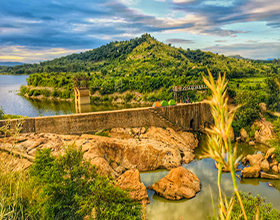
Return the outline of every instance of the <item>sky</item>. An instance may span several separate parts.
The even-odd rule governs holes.
[[[0,5],[0,62],[12,61],[17,62],[34,63],[96,48],[112,41],[120,41],[138,37],[145,33],[149,33],[161,42],[186,49],[199,49],[228,56],[238,54],[247,58],[257,59],[280,58],[280,0],[274,0],[141,0],[1,0]]]

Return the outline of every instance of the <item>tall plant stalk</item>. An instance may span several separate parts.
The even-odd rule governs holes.
[[[218,184],[220,204],[220,209],[219,215],[221,219],[230,219],[231,210],[232,210],[234,202],[232,197],[228,204],[227,199],[222,197],[221,182],[222,168],[225,167],[230,171],[232,179],[234,190],[239,202],[240,206],[242,210],[244,219],[247,220],[247,216],[238,190],[236,178],[235,167],[235,161],[239,159],[236,158],[236,147],[234,150],[231,143],[230,132],[231,127],[234,116],[236,111],[239,107],[233,108],[230,112],[228,105],[228,99],[226,95],[227,91],[227,84],[225,74],[222,78],[220,74],[215,84],[212,74],[208,70],[209,76],[209,80],[203,77],[204,82],[212,92],[212,97],[207,101],[211,108],[211,112],[213,116],[214,120],[214,125],[209,129],[205,129],[208,133],[208,148],[205,153],[205,156],[209,157],[215,160],[218,164]]]

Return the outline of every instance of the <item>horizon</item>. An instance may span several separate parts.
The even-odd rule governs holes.
[[[70,2],[66,1],[37,1],[31,0],[26,3],[19,0],[11,0],[1,3],[0,14],[0,62],[38,63],[42,61],[50,60],[74,53],[78,53],[94,49],[113,41],[122,41],[137,37],[147,32],[161,42],[185,49],[208,51],[228,56],[233,55],[239,55],[245,58],[263,60],[280,58],[280,19],[279,15],[280,3],[270,0],[233,0],[225,2],[220,0],[213,1],[195,0],[109,0],[103,1],[99,0],[89,1],[83,0]]]

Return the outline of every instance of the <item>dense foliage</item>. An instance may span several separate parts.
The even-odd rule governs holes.
[[[42,216],[46,219],[82,219],[87,216],[91,219],[141,219],[141,206],[133,201],[126,192],[112,185],[108,178],[99,175],[94,167],[88,162],[83,159],[83,152],[73,145],[66,148],[65,154],[56,158],[51,155],[51,149],[38,150],[36,156],[34,163],[30,172],[36,184],[41,185],[41,202],[38,207],[42,207]]]
[[[73,146],[68,146],[65,151],[65,154],[57,158],[51,155],[51,149],[38,150],[34,162],[30,169],[17,169],[18,164],[14,161],[13,156],[1,154],[0,161],[0,219],[44,219],[48,220],[61,219],[68,219],[83,220],[87,215],[87,219],[141,219],[142,215],[142,206],[132,200],[127,192],[115,187],[111,181],[106,177],[101,176],[96,172],[96,168],[83,159],[83,154],[80,149],[78,150]]]
[[[261,197],[258,195],[254,197],[248,193],[243,193],[241,192],[240,194],[245,208],[248,219],[248,220],[252,220],[256,219],[256,216],[258,212],[259,214],[259,219],[276,220],[280,219],[280,211],[273,208],[271,204],[267,204],[265,203],[265,199]],[[232,219],[239,219],[241,220],[245,217],[241,216],[242,212],[237,200],[236,196],[234,197],[235,203],[233,207],[231,215]]]
[[[241,105],[241,106],[237,111],[235,116],[235,120],[234,120],[232,125],[236,135],[238,134],[241,128],[245,128],[249,133],[251,129],[252,124],[253,125],[254,121],[260,117],[259,112],[260,112],[260,108],[259,103],[263,101],[262,98],[257,92],[253,91],[243,91],[237,93],[235,99],[236,104]]]

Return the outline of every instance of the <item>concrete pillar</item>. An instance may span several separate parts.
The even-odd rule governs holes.
[[[75,105],[86,105],[90,104],[90,93],[88,88],[79,88],[75,87],[74,89],[75,93]]]

